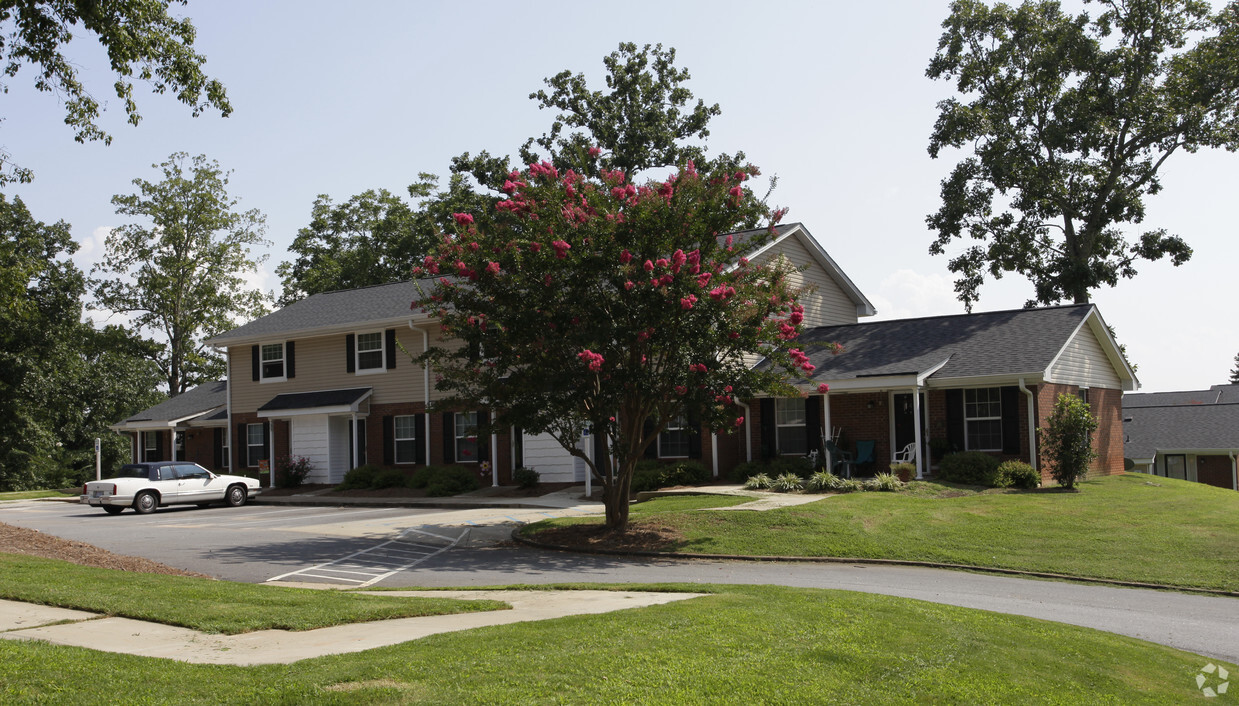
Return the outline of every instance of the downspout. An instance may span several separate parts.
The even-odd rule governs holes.
[[[492,487],[498,487],[498,444],[497,435],[493,432],[494,428],[495,414],[492,409],[489,414],[492,432],[490,436],[491,454],[490,452],[491,461]]]
[[[737,400],[737,404],[743,408],[745,413],[744,418],[744,428],[746,447],[746,461],[752,462],[751,443],[751,432],[750,428],[751,418],[751,408],[747,403]]]
[[[1032,391],[1025,386],[1025,380],[1022,376],[1019,380],[1019,389],[1027,396],[1028,435],[1029,443],[1029,463],[1035,469],[1040,470],[1037,462],[1036,443],[1036,425],[1034,399]]]
[[[1233,450],[1228,454],[1231,462],[1232,474],[1232,489],[1239,490],[1239,469],[1237,469],[1236,452]]]
[[[712,432],[711,437],[712,467],[712,473],[714,478],[719,478],[718,448],[718,438],[716,433]]]

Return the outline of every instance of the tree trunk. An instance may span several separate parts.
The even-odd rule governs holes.
[[[606,527],[610,530],[623,531],[627,528],[629,516],[629,499],[632,473],[635,467],[635,462],[628,462],[620,470],[612,484],[608,485],[604,494],[604,502],[606,510]]]

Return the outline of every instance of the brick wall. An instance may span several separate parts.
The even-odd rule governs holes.
[[[1202,455],[1197,457],[1197,478],[1198,482],[1227,489],[1234,489],[1234,484],[1231,461],[1228,455]]]
[[[1124,472],[1122,416],[1122,390],[1094,387],[1088,391],[1090,411],[1098,419],[1098,428],[1093,438],[1093,446],[1098,456],[1090,470],[1090,475],[1114,475]],[[1048,428],[1048,420],[1059,394],[1078,395],[1079,386],[1045,383],[1036,388],[1038,426],[1041,430]],[[1052,464],[1041,454],[1040,467],[1043,482],[1051,481]]]
[[[830,427],[841,429],[840,448],[854,454],[857,441],[875,441],[873,471],[887,472],[892,452],[890,444],[890,402],[887,392],[869,393],[828,394],[827,398],[830,402]]]

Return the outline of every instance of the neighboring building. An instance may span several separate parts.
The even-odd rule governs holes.
[[[1183,479],[1229,489],[1239,489],[1236,458],[1239,454],[1239,385],[1215,385],[1208,390],[1131,394],[1123,397],[1125,454],[1137,471],[1162,476]]]
[[[873,306],[801,224],[779,225],[775,239],[749,258],[758,263],[784,257],[800,269],[793,284],[810,286],[801,298],[807,331],[801,341],[817,366],[812,380],[800,381],[805,397],[746,401],[745,424],[736,434],[705,435],[687,418],[661,434],[648,455],[667,460],[692,458],[719,474],[744,461],[776,454],[795,455],[821,449],[823,437],[839,431],[848,444],[871,440],[876,448],[874,470],[884,470],[895,452],[912,443],[927,451],[932,439],[956,449],[978,449],[1042,465],[1033,430],[1043,423],[1058,393],[1084,394],[1100,418],[1097,473],[1122,471],[1119,401],[1123,390],[1135,389],[1136,381],[1095,307],[1088,305],[866,323],[859,318],[875,314]],[[412,360],[432,345],[452,345],[440,339],[438,322],[409,306],[418,296],[416,283],[408,282],[314,295],[207,341],[226,353],[230,380],[221,409],[214,407],[206,421],[151,409],[118,427],[137,432],[144,451],[148,434],[190,429],[209,423],[220,429],[234,472],[256,471],[282,455],[305,456],[314,464],[308,482],[339,483],[349,469],[366,463],[408,469],[424,464],[469,464],[485,482],[508,483],[516,466],[536,468],[545,482],[584,482],[586,467],[548,436],[508,429],[488,437],[477,434],[477,424],[488,410],[445,411],[433,409],[442,396],[435,388],[433,370]],[[845,347],[840,355],[811,351],[813,341],[837,341]],[[832,387],[827,396],[816,393],[821,381]],[[929,469],[924,450],[917,459],[922,471]],[[581,439],[581,450],[592,453],[590,439]],[[918,410],[923,423],[913,425]]]

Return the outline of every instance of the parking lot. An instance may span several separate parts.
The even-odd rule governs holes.
[[[506,540],[515,524],[580,512],[570,510],[389,508],[248,505],[242,508],[171,506],[146,516],[128,512],[112,517],[95,508],[65,502],[28,501],[0,504],[0,522],[89,543],[116,553],[138,555],[177,567],[232,580],[251,582],[322,583],[355,586],[375,585],[414,568],[450,549],[491,545]]]

